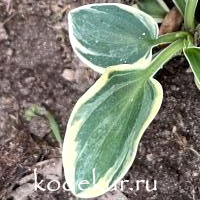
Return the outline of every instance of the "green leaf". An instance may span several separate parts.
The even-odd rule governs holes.
[[[78,101],[72,113],[67,126],[63,149],[63,162],[66,180],[71,191],[77,196],[81,198],[92,198],[103,194],[113,187],[114,184],[122,179],[133,163],[137,150],[139,142],[144,132],[156,115],[161,105],[162,101],[163,93],[161,85],[155,79],[146,77],[146,71],[137,69],[130,71],[116,71],[116,66],[108,69],[101,77]],[[95,168],[95,181],[96,185],[93,184],[94,178],[92,173]],[[78,185],[84,180],[86,184],[81,185],[83,192]]]
[[[150,15],[157,20],[161,21],[163,21],[158,19],[163,19],[166,15],[169,10],[165,3],[161,0],[157,1],[158,0],[151,1],[153,0],[140,0],[142,1],[138,1],[137,4],[139,8],[140,9],[146,13]]]
[[[200,84],[200,48],[198,47],[190,47],[186,49],[185,48],[184,53],[187,59],[194,74],[196,83],[198,87]]]
[[[181,13],[183,16],[185,12],[186,3],[186,0],[173,0],[174,3]]]
[[[157,39],[158,35],[158,28],[157,24],[152,17],[137,9],[126,5],[114,3],[112,4],[109,3],[105,4],[92,4],[80,7],[69,12],[69,35],[72,46],[74,50],[81,60],[90,67],[99,72],[103,73],[107,67],[123,64],[132,64],[136,62],[142,63],[151,61],[151,52],[153,44],[153,40]]]

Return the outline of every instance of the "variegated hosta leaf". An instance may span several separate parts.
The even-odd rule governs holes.
[[[174,3],[181,13],[184,15],[186,4],[186,0],[173,0]]]
[[[108,191],[113,185],[124,177],[134,160],[140,139],[146,129],[156,115],[161,105],[162,99],[162,87],[155,79],[146,77],[146,70],[120,71],[115,71],[116,67],[107,70],[97,82],[80,98],[75,107],[68,123],[63,149],[63,162],[66,180],[71,191],[77,196],[83,198],[89,198],[101,195]],[[95,169],[95,179],[92,175]],[[84,183],[79,188],[79,183]]]
[[[142,1],[138,1],[137,4],[139,8],[140,9],[146,13],[150,15],[154,18],[156,19],[154,20],[161,22],[162,20],[165,16],[169,10],[169,9],[166,5],[163,0],[152,0],[154,1],[150,0],[140,0]]]
[[[195,81],[198,88],[199,88],[200,84],[200,48],[198,47],[191,47],[186,49],[185,48],[184,53],[188,61],[193,72],[195,77]]]
[[[142,63],[151,61],[151,50],[153,45],[153,41],[158,37],[158,28],[157,24],[152,17],[137,9],[126,5],[114,3],[109,3],[105,4],[92,4],[80,7],[69,12],[69,35],[72,46],[74,50],[81,60],[90,67],[99,72],[103,73],[106,67],[123,64],[132,64],[139,61]]]

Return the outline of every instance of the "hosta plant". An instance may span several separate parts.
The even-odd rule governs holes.
[[[143,134],[158,112],[162,102],[163,96],[162,86],[154,77],[158,70],[175,55],[183,51],[189,63],[194,74],[196,84],[200,86],[200,49],[196,43],[196,39],[199,35],[199,27],[195,17],[195,12],[197,4],[197,0],[174,0],[175,4],[184,16],[184,28],[179,32],[175,32],[164,35],[158,36],[159,29],[155,20],[149,15],[138,9],[122,4],[92,4],[80,7],[70,11],[68,20],[69,26],[69,35],[72,46],[75,52],[82,61],[94,70],[102,74],[96,82],[78,101],[73,110],[68,123],[63,148],[63,161],[65,176],[67,182],[70,189],[77,197],[86,198],[91,198],[104,194],[114,186],[117,182],[123,178],[133,163],[135,158],[139,142]],[[157,54],[152,55],[152,48],[161,44],[165,44],[164,49]]]

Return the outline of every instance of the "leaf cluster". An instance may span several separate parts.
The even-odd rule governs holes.
[[[162,87],[158,81],[154,79],[154,75],[162,68],[164,64],[178,54],[183,53],[187,59],[193,72],[195,81],[198,87],[200,86],[200,49],[197,45],[196,40],[199,36],[199,26],[195,16],[198,0],[172,0],[184,17],[183,29],[178,32],[174,32],[159,36],[159,28],[157,22],[160,22],[169,10],[163,0],[143,0],[138,1],[137,8],[121,4],[92,4],[80,7],[70,11],[69,16],[69,35],[72,47],[80,59],[90,67],[96,71],[102,74],[99,79],[78,101],[74,108],[69,120],[65,137],[63,149],[63,161],[66,180],[72,192],[77,196],[83,198],[90,198],[98,196],[104,193],[114,186],[115,183],[124,177],[134,160],[139,142],[144,132],[156,115],[159,110],[162,103],[163,95]],[[152,49],[161,44],[170,44],[158,54],[152,56]],[[92,173],[95,168],[95,181]]]

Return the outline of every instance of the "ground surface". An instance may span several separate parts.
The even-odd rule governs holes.
[[[52,112],[59,123],[63,135],[67,120],[76,101],[95,80],[97,75],[83,66],[73,54],[67,37],[66,18],[58,14],[62,10],[68,10],[86,3],[94,3],[90,0],[75,1],[69,0],[49,0],[45,1],[25,0],[2,0],[0,4],[0,49],[0,177],[0,199],[29,200],[27,199],[52,200],[76,199],[70,193],[61,191],[55,192],[34,192],[33,175],[33,169],[38,168],[39,179],[53,180],[57,179],[63,181],[59,147],[51,137],[47,122],[42,118],[35,118],[32,122],[27,122],[24,117],[24,112],[31,104],[37,104],[45,107]],[[192,75],[188,68],[187,62],[180,56],[171,61],[157,77],[164,89],[164,101],[159,114],[145,133],[139,147],[137,156],[133,166],[125,178],[130,180],[129,186],[134,186],[136,180],[157,180],[157,191],[148,193],[143,189],[138,192],[132,191],[127,187],[122,193],[116,192],[103,197],[100,199],[125,199],[148,200],[152,199],[161,200],[200,200],[200,143],[200,93],[195,86]]]

